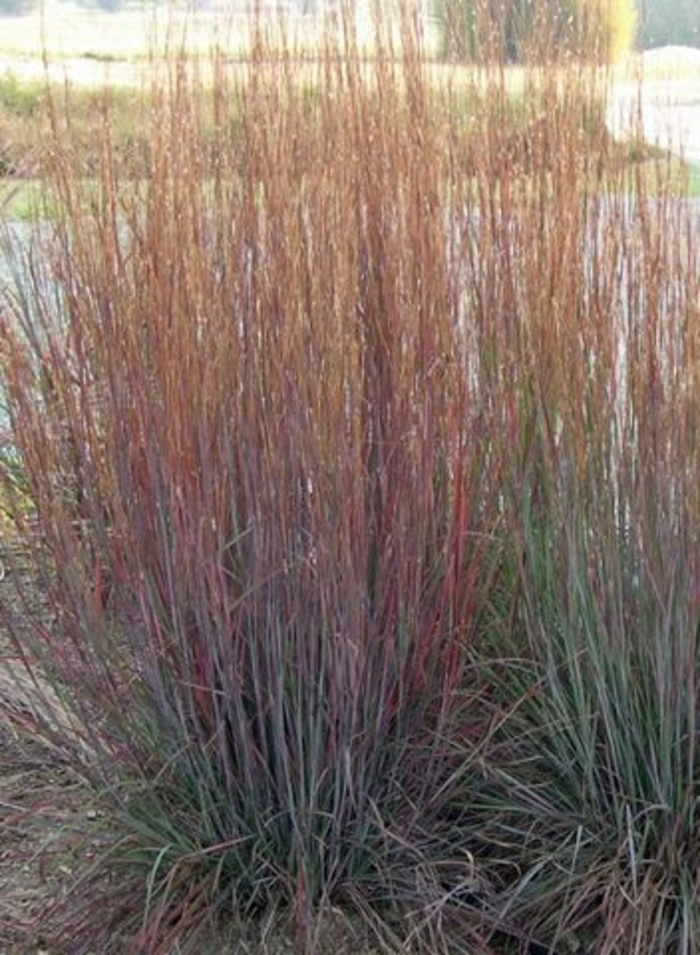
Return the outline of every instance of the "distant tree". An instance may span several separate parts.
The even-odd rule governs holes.
[[[613,60],[630,47],[634,38],[636,14],[634,0],[435,0],[434,9],[441,32],[443,55],[447,58],[466,61],[500,58],[509,61],[518,61],[572,56],[603,61]]]
[[[11,16],[29,13],[36,7],[36,0],[0,0],[0,16]]]
[[[640,46],[645,48],[676,44],[700,47],[700,0],[640,0],[638,40]]]
[[[104,12],[115,12],[123,8],[124,0],[75,0],[79,5],[89,10],[96,10]]]

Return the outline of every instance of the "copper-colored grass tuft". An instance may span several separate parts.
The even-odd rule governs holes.
[[[287,913],[299,954],[322,949],[319,927],[337,909],[354,912],[388,951],[507,951],[507,945],[582,945],[595,952],[693,951],[698,863],[691,845],[697,789],[698,471],[700,276],[693,208],[640,177],[633,191],[613,164],[602,121],[600,77],[580,69],[525,70],[524,94],[514,99],[501,66],[481,70],[470,85],[434,78],[408,18],[367,60],[344,24],[311,61],[300,62],[292,45],[261,38],[243,67],[213,54],[206,68],[175,53],[147,91],[151,122],[136,176],[117,162],[108,102],[103,106],[98,173],[86,184],[55,100],[47,186],[55,219],[38,227],[35,246],[14,249],[17,280],[2,296],[2,372],[26,503],[15,514],[55,621],[50,627],[29,612],[13,638],[29,672],[49,681],[80,740],[81,770],[104,795],[113,840],[102,862],[127,873],[129,912],[119,908],[115,951],[197,951],[205,926],[237,918],[262,928],[273,913]],[[46,923],[88,952],[101,918],[97,903],[77,904],[75,893]]]

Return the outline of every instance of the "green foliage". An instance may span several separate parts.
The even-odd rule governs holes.
[[[30,13],[36,6],[36,0],[0,0],[0,17],[5,16],[15,16]]]
[[[535,4],[528,0],[509,0],[505,3],[495,0],[436,0],[435,11],[441,30],[443,56],[448,59],[463,61],[497,61],[520,62],[530,59],[537,60],[563,59],[571,57],[599,61],[615,60],[630,48],[635,30],[635,0],[625,0],[615,3],[608,0],[548,0],[544,3]]]
[[[16,529],[18,520],[34,513],[34,508],[31,501],[30,490],[21,459],[12,443],[5,443],[0,446],[0,484],[2,488],[2,494],[0,498],[0,540],[4,533],[11,533]]]
[[[27,119],[36,117],[39,112],[46,107],[46,84],[39,82],[30,82],[22,81],[13,73],[7,71],[0,79],[0,115],[7,113],[19,118]]]
[[[642,527],[657,515],[635,513],[636,530],[596,516],[594,527],[606,527],[605,536],[590,537],[591,515],[576,513],[580,503],[558,488],[538,515],[522,500],[517,535],[523,546],[519,595],[502,648],[509,648],[508,665],[489,660],[490,672],[518,715],[504,727],[503,750],[511,755],[497,770],[477,810],[485,839],[512,846],[523,876],[508,887],[509,909],[558,949],[574,951],[578,943],[602,951],[620,939],[644,938],[643,948],[693,952],[686,926],[693,921],[693,878],[688,873],[697,863],[693,834],[698,822],[692,795],[700,786],[700,768],[694,749],[698,699],[686,676],[695,672],[698,634],[697,607],[683,557],[675,561],[662,583],[641,544]],[[680,554],[692,543],[678,540]],[[652,901],[661,897],[668,901],[660,907]],[[607,494],[596,494],[598,507]]]
[[[700,47],[700,8],[694,0],[645,0],[640,4],[639,25],[639,44],[644,48],[657,47],[676,44]]]

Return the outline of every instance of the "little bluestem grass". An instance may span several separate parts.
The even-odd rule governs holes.
[[[196,64],[175,53],[148,92],[152,124],[142,156],[147,172],[125,183],[104,101],[97,178],[87,185],[71,153],[55,100],[46,187],[57,215],[2,298],[2,373],[28,508],[17,509],[16,524],[35,560],[54,625],[32,616],[13,637],[28,670],[46,673],[71,719],[66,751],[102,794],[112,837],[95,869],[119,873],[112,902],[74,893],[46,919],[47,937],[73,951],[197,952],[206,924],[287,912],[299,953],[318,950],[321,919],[338,907],[356,911],[388,950],[487,952],[509,944],[611,952],[691,951],[697,927],[696,759],[698,598],[698,260],[693,212],[664,187],[671,170],[661,157],[653,197],[641,175],[626,192],[599,122],[600,77],[579,69],[534,70],[518,110],[509,102],[502,65],[486,71],[465,121],[463,90],[430,78],[408,18],[399,41],[388,37],[369,63],[359,54],[349,29],[301,69],[294,49],[258,43],[245,70],[212,56],[213,96]]]

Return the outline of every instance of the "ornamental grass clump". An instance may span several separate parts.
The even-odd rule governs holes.
[[[517,254],[521,268],[514,318],[517,384],[506,412],[513,438],[503,488],[510,555],[504,566],[499,627],[484,654],[484,670],[512,715],[493,742],[488,781],[472,807],[483,842],[482,856],[495,850],[514,867],[500,910],[558,951],[631,952],[695,952],[698,924],[698,641],[700,633],[698,506],[698,360],[700,341],[697,224],[695,209],[665,194],[651,198],[639,192],[580,198],[535,245],[523,241]]]
[[[449,823],[440,821],[441,805],[464,758],[453,742],[462,735],[486,735],[488,720],[470,671],[470,649],[492,573],[493,470],[464,368],[469,361],[460,328],[457,276],[445,239],[447,167],[443,133],[430,111],[418,61],[378,59],[369,71],[352,49],[328,52],[309,70],[318,95],[296,79],[293,52],[258,49],[243,79],[214,60],[215,95],[206,97],[195,66],[175,57],[163,85],[154,90],[148,177],[124,184],[114,161],[106,112],[98,187],[81,179],[58,133],[51,182],[56,219],[27,254],[15,253],[24,276],[4,298],[5,380],[12,425],[35,510],[16,519],[32,548],[52,618],[15,638],[25,664],[47,671],[70,717],[72,757],[105,796],[112,846],[107,859],[122,868],[111,922],[103,904],[73,897],[48,927],[76,953],[125,945],[129,951],[170,952],[175,944],[196,946],[204,920],[287,910],[301,952],[316,947],[316,914],[341,903],[386,921],[392,911],[411,916],[394,931],[434,939],[435,912],[451,892],[471,899],[482,879],[477,858],[445,855]],[[464,939],[483,922],[475,905],[465,906]]]
[[[2,290],[2,370],[14,450],[5,481],[14,531],[30,553],[44,603],[39,613],[24,574],[16,600],[3,606],[19,663],[35,678],[33,722],[100,797],[95,865],[42,924],[42,939],[75,952],[207,952],[206,932],[236,920],[265,934],[273,916],[289,921],[298,953],[322,951],[339,913],[355,913],[386,951],[692,952],[697,926],[697,732],[699,304],[697,226],[663,162],[630,180],[600,121],[601,76],[576,67],[526,70],[516,103],[502,64],[465,77],[430,71],[408,17],[399,36],[377,26],[377,49],[368,60],[346,18],[314,60],[261,35],[247,62],[168,60],[146,95],[151,119],[140,156],[147,174],[128,179],[114,147],[108,98],[102,111],[98,178],[85,182],[60,117],[54,116],[46,189],[51,217],[11,259],[15,278]]]

